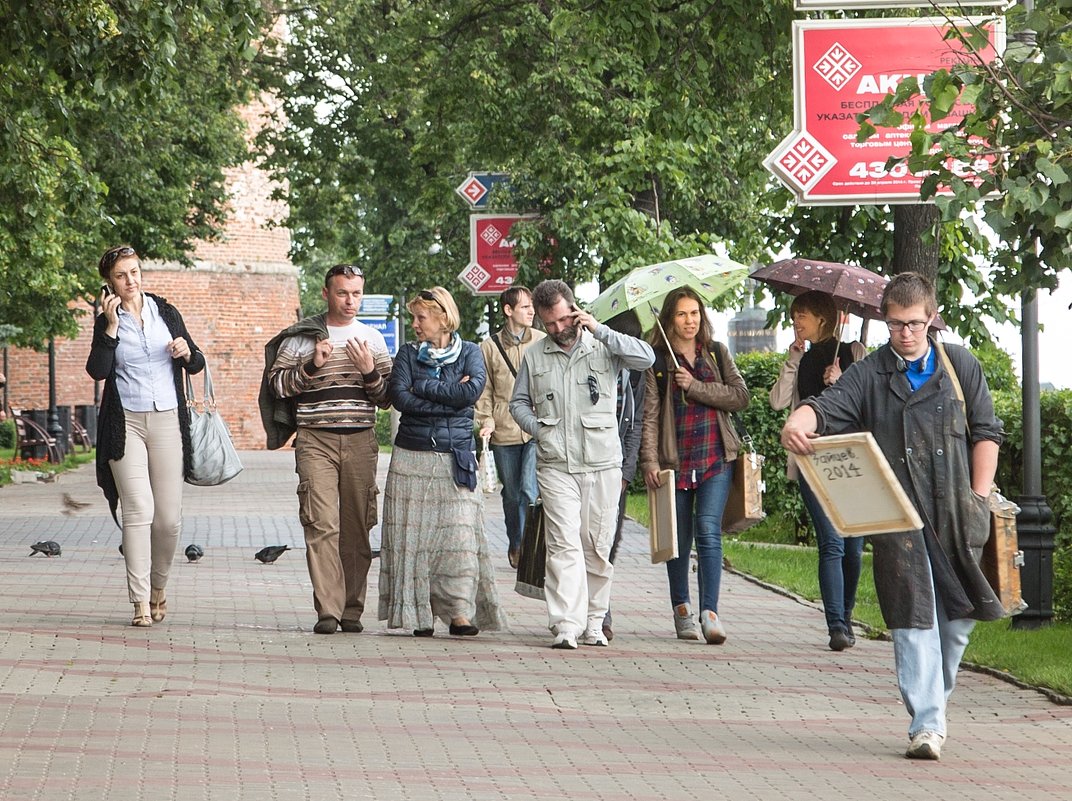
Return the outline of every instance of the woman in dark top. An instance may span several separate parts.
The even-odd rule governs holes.
[[[839,314],[833,298],[825,292],[809,291],[796,297],[789,310],[796,336],[776,383],[770,392],[770,402],[773,409],[795,408],[804,400],[820,393],[835,382],[852,363],[867,354],[862,343],[841,343],[835,336]],[[794,459],[790,454],[787,473],[790,479],[797,479],[805,506],[813,522],[819,553],[819,582],[832,650],[841,651],[855,644],[851,621],[861,566],[863,537],[843,538],[837,533],[813,492],[799,472]]]
[[[184,479],[190,469],[190,426],[183,388],[183,370],[194,374],[204,369],[205,359],[191,338],[178,311],[164,299],[142,291],[141,261],[133,248],[126,244],[106,250],[98,265],[104,283],[86,370],[93,379],[105,381],[98,422],[97,478],[115,518],[117,504],[121,505],[123,546],[129,598],[134,607],[133,626],[148,627],[164,619],[167,609],[165,590],[181,528],[181,504]]]
[[[405,344],[396,355],[389,386],[389,398],[401,415],[386,482],[380,559],[379,618],[388,621],[388,628],[410,628],[415,636],[432,637],[435,617],[448,624],[452,635],[473,636],[482,629],[500,629],[502,622],[483,523],[483,492],[477,491],[473,433],[475,405],[486,383],[485,362],[477,344],[462,340],[457,331],[461,318],[451,294],[441,286],[422,291],[407,304],[417,341]]]

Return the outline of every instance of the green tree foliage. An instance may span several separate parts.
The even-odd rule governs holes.
[[[469,261],[468,209],[453,191],[469,170],[504,171],[512,175],[512,189],[495,192],[489,210],[535,212],[537,220],[515,228],[522,267],[517,280],[529,286],[550,274],[574,283],[596,278],[604,286],[637,265],[704,252],[721,242],[738,261],[767,260],[786,247],[802,257],[855,262],[889,275],[894,244],[889,207],[798,208],[761,165],[765,156],[791,128],[791,5],[783,0],[652,3],[647,0],[441,0],[435,3],[322,0],[288,14],[289,44],[280,60],[264,60],[263,81],[285,98],[276,127],[261,139],[269,162],[286,181],[296,261],[314,275],[336,260],[357,260],[370,270],[370,291],[409,295],[415,288],[439,283],[454,289],[470,328],[483,311],[483,300],[469,298],[454,279]],[[1003,322],[1007,311],[974,265],[990,246],[967,221],[946,222],[935,232],[940,250],[940,302],[947,321],[962,334],[986,338],[981,313]]]
[[[195,238],[210,238],[219,230],[225,199],[223,168],[243,161],[248,153],[236,108],[250,96],[249,68],[265,18],[258,0],[126,0],[13,0],[0,8],[0,120],[0,251],[0,321],[20,327],[15,342],[39,347],[48,337],[74,334],[75,324],[68,302],[96,291],[95,262],[104,247],[122,241],[132,242],[145,257],[185,260]]]
[[[1072,5],[1062,2],[1039,2],[1031,13],[1016,5],[1006,13],[1011,42],[1001,58],[988,63],[977,57],[923,79],[907,79],[876,108],[861,116],[861,138],[874,134],[877,128],[910,123],[912,152],[906,163],[914,172],[928,175],[923,184],[923,197],[933,197],[939,187],[948,187],[954,194],[935,198],[945,220],[960,219],[966,212],[979,211],[999,241],[993,253],[995,290],[1015,294],[1032,287],[1055,289],[1060,272],[1072,266],[1072,180],[1069,175],[1072,158]],[[932,136],[925,129],[929,122],[947,118],[958,98],[974,104],[974,108],[945,132]],[[977,27],[967,27],[955,33],[971,52],[978,52],[986,37]],[[957,161],[974,165],[976,182],[952,170]]]
[[[518,232],[524,283],[552,273],[574,283],[596,277],[608,282],[638,264],[702,252],[718,241],[729,242],[731,255],[746,262],[764,253],[767,242],[764,212],[771,181],[760,165],[776,133],[788,127],[790,7],[786,2],[684,2],[653,4],[645,0],[506,2],[449,0],[433,3],[326,0],[289,17],[291,37],[284,64],[272,64],[264,79],[285,94],[280,130],[264,136],[271,162],[287,180],[296,259],[319,270],[334,259],[357,259],[371,268],[371,290],[401,292],[434,283],[457,287],[454,277],[468,264],[468,210],[453,191],[470,169],[510,172],[514,189],[491,198],[493,209],[539,213],[539,219]]]

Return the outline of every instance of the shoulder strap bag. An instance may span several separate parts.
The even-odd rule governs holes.
[[[766,457],[757,452],[752,439],[745,429],[739,414],[729,412],[729,417],[740,440],[742,447],[733,465],[734,479],[723,513],[722,524],[722,533],[736,533],[742,531],[763,520],[766,515],[763,509],[763,493],[766,487],[762,477],[762,468]],[[720,376],[724,383],[725,372],[719,347],[715,343],[712,350]]]
[[[516,379],[517,377],[517,372],[507,355],[499,335],[492,335],[492,340],[498,349],[512,376]]]
[[[1016,615],[1028,607],[1022,598],[1020,569],[1024,563],[1024,552],[1019,549],[1016,516],[1021,508],[1001,495],[996,486],[992,486],[988,501],[990,512],[990,535],[984,547],[981,568],[988,582],[1000,601],[1007,615]],[[950,376],[956,398],[964,405],[967,420],[967,407],[961,384],[951,361],[941,341],[935,344],[944,367]],[[969,426],[969,449],[970,445],[970,430]]]
[[[209,368],[206,362],[203,373],[204,378],[203,395],[199,403],[196,398],[190,373],[185,373],[186,401],[189,410],[192,451],[192,469],[185,479],[187,483],[200,486],[216,486],[231,480],[241,472],[243,468],[226,424],[218,412]]]

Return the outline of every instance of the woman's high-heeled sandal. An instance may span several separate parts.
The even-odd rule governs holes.
[[[134,604],[134,615],[131,625],[135,627],[151,627],[153,623],[150,614],[149,603],[145,602],[138,602]]]
[[[150,614],[152,621],[159,622],[165,618],[167,610],[167,603],[164,589],[157,589],[153,588],[151,592],[149,604]]]

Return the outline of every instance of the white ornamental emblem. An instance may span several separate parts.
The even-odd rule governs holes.
[[[470,265],[460,278],[475,290],[479,289],[490,279],[490,274],[478,264],[475,263]]]
[[[488,225],[481,234],[481,238],[490,246],[495,246],[503,236],[501,232],[493,225]]]
[[[814,65],[815,71],[834,88],[840,91],[861,68],[861,63],[839,43],[835,43],[828,50]]]
[[[797,185],[806,190],[827,172],[835,163],[833,156],[812,137],[806,133],[802,133],[778,159],[778,165]]]

